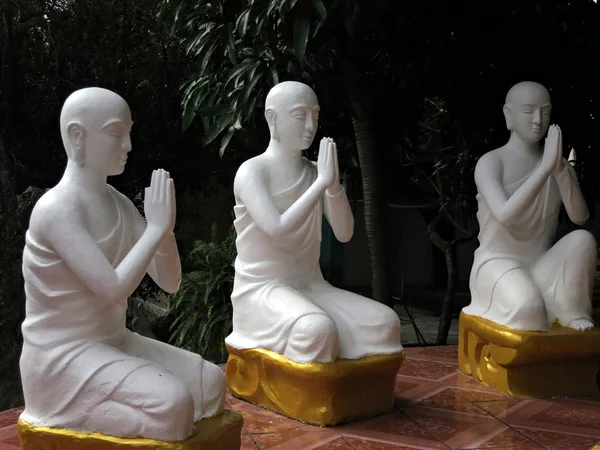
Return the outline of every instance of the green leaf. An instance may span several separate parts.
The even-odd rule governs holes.
[[[235,47],[234,36],[233,31],[234,33],[234,24],[230,23],[229,22],[227,30],[227,43],[228,55],[230,60],[233,65],[237,65],[238,61],[237,60],[237,56]]]
[[[297,58],[301,63],[304,61],[310,30],[310,17],[306,14],[302,14],[296,21],[294,28],[293,37],[294,47],[294,51]]]
[[[231,110],[231,104],[217,104],[215,105],[210,105],[199,108],[196,110],[196,114],[201,114],[207,116],[220,116],[229,113]]]
[[[249,102],[245,110],[244,123],[248,123],[251,121],[257,100],[259,97],[260,99],[262,95],[262,91],[260,88],[255,94],[250,97]]]
[[[273,86],[279,83],[279,77],[277,68],[274,64],[269,70],[269,77],[271,81]]]
[[[206,146],[215,140],[221,133],[224,129],[231,125],[233,118],[233,113],[228,113],[228,114],[221,116],[214,122],[205,135],[203,145]]]
[[[248,99],[252,95],[257,93],[253,92],[254,88],[258,82],[263,76],[264,72],[259,72],[254,75],[251,81],[244,86],[244,89],[241,94],[241,101],[239,101],[239,108],[242,113],[246,113],[246,108],[248,104]]]
[[[267,9],[267,16],[271,16],[272,13],[281,6],[282,2],[286,0],[270,0],[269,3],[269,5]]]
[[[208,65],[210,61],[210,59],[212,55],[215,51],[219,43],[219,39],[214,39],[204,54],[202,58],[202,61],[200,67],[200,73],[204,73],[204,72]]]
[[[182,120],[182,133],[184,133],[189,127],[193,121],[196,115],[196,111],[195,108],[190,105],[190,107],[184,108]]]
[[[236,24],[237,31],[239,35],[243,40],[247,32],[250,19],[251,6],[245,9],[240,15],[237,19]]]
[[[249,71],[260,64],[260,62],[255,60],[244,62],[230,70],[224,82],[225,89],[227,90],[228,85],[234,80],[241,77],[244,72]]]
[[[223,139],[221,139],[221,147],[219,150],[219,158],[222,158],[225,153],[225,151],[235,132],[235,128],[231,127],[229,127],[223,136]]]
[[[327,17],[327,10],[322,0],[312,0],[312,5],[315,12],[319,18],[322,22],[326,21]]]
[[[280,6],[279,9],[279,13],[282,17],[293,9],[296,4],[298,0],[284,0]]]

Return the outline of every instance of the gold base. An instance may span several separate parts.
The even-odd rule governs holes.
[[[120,438],[103,435],[99,433],[87,433],[68,430],[34,426],[22,420],[18,420],[18,431],[22,450],[124,450],[128,449],[143,450],[239,450],[241,446],[241,434],[243,419],[239,413],[227,409],[224,414],[196,422],[196,434],[184,441],[160,441],[144,438]]]
[[[485,319],[460,312],[458,358],[459,370],[483,383],[504,393],[518,397],[539,397],[571,395],[593,395],[599,393],[597,378],[600,366],[600,328],[587,331],[578,331],[555,324],[550,331],[526,331],[514,330]]]
[[[394,406],[394,391],[396,376],[404,358],[403,352],[391,355],[374,355],[355,360],[338,360],[332,363],[298,363],[272,351],[261,349],[238,350],[227,346],[229,353],[226,374],[228,385],[234,396],[274,411],[299,421],[320,426],[330,426],[367,418],[391,412]]]

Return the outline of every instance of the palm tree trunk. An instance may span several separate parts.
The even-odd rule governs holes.
[[[389,306],[393,306],[389,290],[386,255],[383,243],[380,184],[377,168],[377,161],[375,153],[375,145],[370,123],[363,105],[356,97],[351,96],[350,100],[353,111],[352,120],[361,172],[363,188],[365,225],[371,262],[372,278],[372,299]]]
[[[447,281],[438,330],[436,341],[436,345],[447,345],[447,340],[452,322],[452,318],[454,307],[454,302],[456,291],[458,272],[456,245],[449,243],[449,244],[444,252],[447,270]]]

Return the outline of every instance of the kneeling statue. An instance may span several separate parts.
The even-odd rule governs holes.
[[[276,360],[305,364],[322,364],[317,371],[322,374],[334,368],[326,364],[341,360],[356,360],[375,355],[386,355],[397,362],[401,356],[400,319],[393,309],[367,298],[335,287],[324,279],[319,265],[322,221],[324,215],[338,240],[345,243],[351,239],[354,229],[353,215],[344,188],[340,183],[336,144],[330,138],[323,138],[316,163],[303,157],[302,152],[310,147],[316,134],[320,107],[314,91],[302,83],[287,81],[275,85],[266,97],[265,114],[271,134],[270,142],[265,152],[243,163],[237,172],[234,183],[236,244],[238,253],[235,263],[235,276],[232,296],[233,310],[233,332],[225,339],[231,354],[227,372],[229,384],[235,394],[305,421],[329,425],[328,419],[302,416],[303,411],[289,412],[289,403],[297,404],[298,400],[282,401],[282,395],[273,392],[272,379],[283,380],[287,376],[256,373],[256,383],[248,378],[246,368],[236,373],[235,356],[249,363],[250,354],[242,351],[253,349],[265,350],[284,357]],[[246,388],[240,385],[248,383],[258,388],[262,381],[268,401]],[[318,403],[304,406],[305,411],[331,411],[331,407]],[[393,404],[393,393],[382,393],[384,405]],[[301,365],[290,365],[298,369],[298,386],[304,377]],[[314,389],[333,395],[331,389],[322,387]],[[363,384],[369,380],[369,370],[365,369]],[[258,363],[266,368],[278,365]],[[395,378],[393,364],[389,373]],[[334,421],[347,414],[341,412]]]
[[[26,318],[22,326],[24,341],[20,365],[25,402],[20,421],[32,426],[100,434],[120,438],[142,437],[164,441],[183,441],[195,434],[195,421],[224,413],[225,376],[218,367],[195,354],[137,334],[125,328],[127,301],[146,273],[165,291],[173,293],[178,290],[181,278],[181,264],[173,231],[175,224],[175,186],[167,171],[153,171],[150,187],[145,189],[144,207],[147,224],[131,201],[107,183],[107,177],[123,173],[131,146],[130,132],[132,121],[128,104],[118,95],[102,88],[86,88],[75,92],[65,101],[60,118],[61,133],[68,160],[62,180],[38,201],[32,212],[23,255],[23,271],[26,295]]]

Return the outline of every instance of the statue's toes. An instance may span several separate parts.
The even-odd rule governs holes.
[[[575,320],[570,323],[569,327],[579,331],[584,331],[589,330],[594,328],[594,324],[592,321],[585,319],[577,319],[579,320]]]

